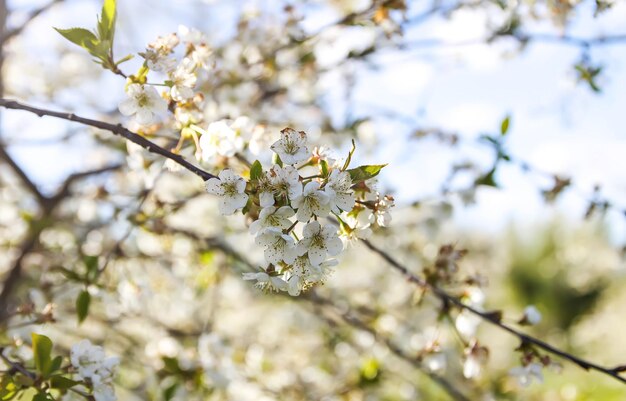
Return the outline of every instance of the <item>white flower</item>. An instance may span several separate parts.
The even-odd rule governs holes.
[[[169,72],[176,68],[176,60],[167,56],[161,52],[151,49],[147,49],[144,53],[139,54],[146,60],[148,68],[153,71],[158,72]]]
[[[439,352],[437,353],[427,355],[424,359],[424,365],[432,372],[441,372],[445,370],[447,365],[447,362],[445,354]]]
[[[521,366],[512,368],[509,372],[509,374],[517,379],[519,384],[524,387],[529,386],[532,382],[534,377],[539,383],[543,383],[542,365],[538,363],[531,363],[525,366]]]
[[[200,146],[202,150],[202,157],[204,161],[209,161],[218,155],[228,157],[232,157],[243,148],[243,139],[229,126],[225,120],[221,120],[209,124],[207,130],[203,132],[200,138]]]
[[[281,229],[272,227],[262,229],[255,240],[256,244],[265,247],[264,255],[268,263],[276,264],[282,261],[288,264],[292,264],[298,255],[294,240],[291,236],[284,234]]]
[[[464,377],[468,379],[477,378],[480,374],[482,369],[482,365],[480,359],[474,356],[470,355],[465,360],[463,366],[463,373]]]
[[[190,59],[184,59],[169,76],[172,83],[170,94],[173,100],[178,101],[183,101],[191,98],[195,95],[193,89],[197,81],[197,77],[192,70],[195,66]]]
[[[246,181],[237,175],[229,169],[225,169],[219,173],[219,178],[212,178],[206,181],[206,189],[208,193],[220,196],[219,211],[225,215],[231,215],[238,209],[243,208],[246,204],[249,196],[245,193]]]
[[[325,217],[330,213],[329,198],[327,194],[320,189],[320,183],[311,180],[304,188],[302,194],[298,195],[292,199],[292,205],[297,211],[297,219],[302,222],[306,222],[314,215],[321,217]]]
[[[371,218],[372,222],[377,224],[382,227],[387,227],[390,223],[392,219],[389,209],[395,205],[394,198],[386,194],[383,198],[379,198],[376,204],[374,212]]]
[[[530,325],[534,325],[538,324],[541,320],[542,316],[538,309],[534,306],[532,305],[528,305],[524,310],[524,315],[522,319],[521,323]]]
[[[119,364],[119,358],[115,357],[109,357],[103,360],[102,360],[96,372],[92,375],[91,380],[95,385],[112,382]]]
[[[256,284],[255,285],[261,289],[269,291],[276,291],[274,292],[285,291],[287,288],[287,284],[281,277],[277,276],[271,276],[265,272],[258,272],[254,273],[243,273],[243,279],[250,281],[255,280]]]
[[[291,165],[307,160],[310,156],[306,141],[306,134],[302,131],[298,132],[290,128],[286,128],[281,131],[281,138],[273,144],[271,146],[271,150],[278,154],[283,163]]]
[[[343,249],[343,245],[337,234],[336,228],[331,225],[326,225],[323,229],[318,221],[312,221],[305,226],[303,230],[303,239],[298,243],[299,255],[308,252],[309,259],[312,265],[320,265],[326,258],[327,254],[333,256],[338,255]]]
[[[276,197],[281,198],[288,198],[293,200],[302,194],[303,187],[299,179],[300,177],[298,171],[292,166],[279,167],[278,165],[274,165],[270,170],[269,175],[273,192]]]
[[[178,32],[181,37],[183,41],[193,44],[195,46],[209,42],[208,39],[204,33],[195,28],[190,28],[184,25],[179,25]]]
[[[329,197],[329,204],[332,212],[336,213],[340,213],[341,210],[345,211],[349,211],[353,209],[355,201],[354,191],[351,189],[352,185],[352,181],[348,172],[342,171],[336,169],[331,172],[324,190]]]
[[[111,383],[101,383],[97,385],[94,385],[93,390],[93,395],[96,401],[113,401],[117,400],[114,387]]]
[[[84,379],[91,379],[96,373],[105,359],[105,354],[102,347],[92,345],[89,340],[83,340],[72,346],[70,354],[70,360],[72,364],[78,371],[79,376]]]
[[[281,229],[288,229],[293,223],[288,219],[296,214],[290,206],[282,206],[277,210],[273,205],[262,209],[257,220],[251,223],[249,230],[250,234],[254,235],[263,229],[269,227],[275,227]]]
[[[462,312],[458,314],[455,321],[455,325],[459,333],[465,337],[469,338],[474,336],[478,327],[481,322],[480,318],[464,309]]]
[[[167,109],[167,103],[161,98],[156,89],[149,85],[131,84],[126,91],[129,98],[121,102],[119,106],[120,112],[126,116],[136,115],[136,121],[142,125],[147,125],[154,122],[157,114],[164,113]]]
[[[175,32],[170,34],[162,37],[160,36],[153,42],[148,45],[148,47],[156,51],[166,55],[172,53],[174,48],[181,42]]]
[[[83,340],[71,347],[70,360],[73,366],[77,369],[77,373],[82,379],[90,381],[93,386],[93,394],[96,401],[116,401],[115,390],[112,383],[117,368],[119,364],[119,358],[115,357],[106,357],[102,347],[93,345],[87,340]]]

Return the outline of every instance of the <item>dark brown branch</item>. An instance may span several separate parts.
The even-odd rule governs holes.
[[[130,141],[148,150],[149,152],[157,154],[174,161],[186,169],[200,177],[205,181],[212,178],[216,178],[216,176],[200,168],[189,162],[181,156],[173,153],[157,145],[144,137],[132,132],[124,127],[120,124],[113,124],[78,116],[72,113],[60,112],[39,108],[23,104],[15,101],[4,99],[0,99],[0,106],[8,109],[23,110],[35,114],[40,117],[47,116],[53,117],[74,122],[108,131],[114,134],[121,136]]]
[[[559,349],[539,339],[535,338],[512,327],[500,321],[496,314],[481,311],[469,305],[465,304],[458,298],[435,286],[430,284],[423,279],[411,273],[408,269],[393,258],[389,254],[377,247],[367,240],[361,241],[372,251],[380,256],[390,265],[410,282],[424,289],[430,290],[435,296],[445,303],[454,305],[471,313],[507,332],[518,338],[522,343],[532,345],[552,354],[560,357],[573,363],[586,370],[594,370],[609,376],[623,383],[626,383],[626,378],[619,375],[617,370],[605,367],[583,359]]]

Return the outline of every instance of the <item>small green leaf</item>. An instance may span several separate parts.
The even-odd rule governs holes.
[[[46,392],[40,392],[33,396],[32,401],[47,401],[49,400],[48,395]]]
[[[321,160],[320,163],[322,176],[324,177],[328,177],[329,175],[329,173],[328,164],[326,160]]]
[[[250,169],[250,180],[258,180],[263,174],[263,168],[261,164],[258,160],[255,160]]]
[[[51,363],[49,372],[50,374],[53,373],[59,369],[60,369],[63,359],[63,357],[62,356],[58,356],[54,358],[53,358]]]
[[[35,363],[36,370],[44,376],[45,376],[49,373],[51,365],[51,359],[52,341],[47,337],[43,335],[32,333],[32,346]]]
[[[98,265],[99,258],[98,256],[88,255],[83,255],[83,262],[86,268],[86,274],[85,276],[88,281],[92,281],[97,277],[99,264]]]
[[[283,167],[283,163],[278,154],[274,153],[272,159],[272,163],[277,165],[282,168]]]
[[[351,162],[352,157],[356,149],[355,139],[352,139],[352,146],[344,165],[341,170],[344,171],[348,168]]]
[[[117,65],[121,64],[134,58],[134,55],[132,54],[130,54],[117,61],[114,63]]]
[[[114,36],[115,31],[116,15],[116,0],[105,0],[103,4],[102,11],[100,16],[98,20],[98,31],[100,39],[103,41],[107,40],[112,44]]]
[[[505,136],[508,132],[510,124],[510,116],[506,116],[506,117],[501,123],[500,132],[502,136]]]
[[[79,323],[82,323],[88,315],[91,299],[89,292],[84,289],[77,298],[76,303],[76,308],[78,320]]]
[[[351,169],[347,170],[350,175],[353,185],[358,183],[372,178],[378,175],[379,173],[387,164],[381,165],[366,165]]]
[[[97,37],[90,31],[86,29],[82,28],[75,28],[65,29],[53,28],[58,32],[64,37],[71,42],[89,51],[90,53],[95,50],[97,45],[99,41]]]
[[[50,383],[52,388],[58,389],[61,390],[66,390],[80,383],[60,375],[56,375],[56,376],[51,377]]]
[[[496,167],[493,167],[488,173],[480,177],[475,181],[475,185],[478,186],[480,185],[493,187],[498,189],[498,185],[496,181],[495,182],[495,177]]]

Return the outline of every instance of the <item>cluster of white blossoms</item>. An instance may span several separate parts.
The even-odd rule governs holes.
[[[113,383],[113,379],[119,364],[119,358],[115,357],[106,357],[102,347],[93,345],[87,340],[83,340],[71,347],[70,359],[72,366],[76,369],[78,377],[90,384],[93,390],[93,396],[96,401],[114,401],[117,399]]]
[[[275,162],[270,168],[264,169],[258,160],[250,167],[249,182],[229,169],[221,171],[218,178],[209,179],[205,184],[208,192],[219,197],[219,211],[225,215],[230,215],[241,209],[252,221],[249,228],[250,233],[255,236],[255,243],[263,248],[267,267],[258,272],[244,274],[244,279],[256,281],[257,286],[267,291],[286,291],[293,296],[297,296],[304,290],[324,281],[338,261],[332,258],[339,255],[344,247],[344,241],[368,237],[371,225],[387,226],[391,220],[390,209],[393,205],[393,197],[382,196],[375,191],[372,180],[385,165],[365,166],[349,169],[354,147],[342,165],[324,156],[322,151],[310,151],[305,132],[285,128],[281,133],[280,139],[271,145]],[[223,133],[231,129],[220,122],[216,130]],[[213,128],[208,129],[200,139],[201,143],[206,134],[211,142]]]
[[[178,105],[193,103],[193,99],[196,95],[195,87],[200,73],[209,69],[212,65],[211,61],[212,51],[207,44],[207,39],[201,32],[184,27],[180,27],[178,34],[174,33],[161,37],[149,44],[145,52],[139,54],[146,60],[138,73],[129,77],[126,89],[127,99],[120,103],[119,109],[122,114],[128,116],[135,116],[135,121],[141,125],[149,125],[157,121],[159,116],[165,113],[168,108],[168,101]],[[151,71],[165,76],[163,82],[148,82],[147,75]],[[181,37],[185,47],[183,56],[178,60],[174,57],[176,49],[181,42]],[[167,87],[168,91],[160,94],[155,87]]]

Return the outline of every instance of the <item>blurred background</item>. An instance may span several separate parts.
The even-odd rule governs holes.
[[[505,322],[517,322],[528,304],[536,306],[544,318],[528,332],[567,351],[609,367],[626,363],[623,329],[626,189],[622,174],[626,144],[621,115],[626,104],[626,2],[618,0],[304,1],[173,0],[168,2],[120,0],[114,53],[119,57],[144,51],[156,38],[189,27],[206,33],[216,65],[196,86],[204,96],[202,115],[207,122],[244,116],[268,128],[260,143],[271,144],[286,125],[306,131],[315,145],[330,147],[335,157],[342,158],[356,139],[356,164],[389,163],[377,180],[380,190],[395,195],[392,226],[374,231],[372,239],[419,275],[436,262],[441,245],[452,244],[469,252],[459,263],[459,282],[448,289],[489,309],[503,309]],[[6,323],[0,338],[27,361],[29,349],[19,346],[34,331],[46,333],[65,349],[85,337],[123,358],[116,386],[119,400],[453,400],[450,385],[472,400],[622,400],[626,394],[623,384],[564,362],[561,369],[544,369],[545,382],[522,388],[508,371],[521,363],[517,339],[484,323],[465,333],[457,315],[442,314],[439,301],[419,292],[358,243],[350,245],[331,279],[302,299],[262,293],[240,277],[263,261],[242,216],[223,217],[197,177],[164,167],[164,161],[105,132],[15,110],[0,111],[2,159],[0,166],[0,268],[5,278],[18,261],[23,272],[11,288],[11,305],[31,304],[45,319],[17,315]],[[102,4],[98,1],[78,0],[35,1],[17,0],[4,2],[0,91],[2,97],[111,122],[128,124],[116,108],[124,96],[124,79],[100,68],[87,53],[62,38],[52,27],[92,26]],[[464,376],[465,350],[472,339],[489,346],[489,357],[477,378]],[[145,134],[163,146],[177,143],[176,126],[163,125]],[[83,289],[91,295],[88,319],[78,325],[74,301]],[[138,71],[144,59],[137,56],[120,66],[128,74]],[[195,160],[192,145],[180,153],[209,170],[216,167]],[[260,155],[249,149],[252,158],[269,161],[269,150]],[[75,174],[113,166],[95,174]]]

